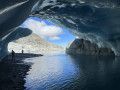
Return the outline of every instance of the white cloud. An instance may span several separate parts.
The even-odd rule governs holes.
[[[30,29],[36,34],[45,39],[45,38],[49,38],[51,40],[60,40],[61,38],[57,36],[64,33],[63,32],[61,28],[51,25],[47,25],[44,21],[39,22],[41,21],[37,21],[33,19],[29,19],[23,24],[25,28],[29,28]]]
[[[53,37],[49,37],[50,40],[60,40],[62,38],[55,36]]]

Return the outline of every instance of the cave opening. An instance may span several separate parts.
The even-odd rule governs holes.
[[[0,0],[0,90],[25,90],[23,89],[32,90],[92,90],[120,90],[120,57],[116,57],[120,55],[120,0]],[[44,52],[48,52],[54,50],[56,53],[44,54]],[[14,55],[11,53],[12,49],[15,51]],[[15,60],[11,59],[15,55]]]
[[[32,32],[38,35],[44,39],[54,44],[61,45],[59,46],[66,47],[68,43],[76,38],[76,36],[70,33],[67,29],[60,27],[59,26],[52,23],[52,21],[51,23],[49,19],[47,20],[43,20],[36,17],[31,17],[27,19],[21,26],[21,27],[26,28],[28,28],[32,30]]]
[[[29,35],[24,37],[19,37],[19,39],[13,41],[8,44],[8,51],[11,52],[13,50],[15,50],[16,53],[20,53],[22,49],[23,50],[25,51],[23,52],[30,53],[43,53],[43,50],[45,54],[45,51],[57,51],[57,47],[59,52],[60,49],[60,51],[64,51],[68,43],[69,43],[77,37],[72,34],[67,30],[58,26],[57,26],[49,21],[50,20],[43,20],[35,17],[31,17],[27,19],[26,20],[22,25],[19,26],[22,28],[30,29],[33,32]],[[52,47],[51,45],[52,45],[54,46]],[[37,38],[40,37],[39,39]],[[52,44],[48,44],[51,43],[52,43]],[[16,46],[18,47],[13,47]]]

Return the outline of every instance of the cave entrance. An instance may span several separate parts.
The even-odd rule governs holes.
[[[65,48],[69,42],[70,42],[76,38],[76,36],[72,35],[69,31],[63,28],[59,27],[54,24],[53,24],[46,20],[42,20],[38,18],[34,17],[31,17],[29,18],[19,27],[26,28],[32,31],[32,34],[26,37],[19,38],[18,40],[11,42],[8,44],[8,48],[9,52],[14,49],[17,53],[21,52],[22,49],[25,50],[26,53],[36,53],[40,51],[54,51],[65,50]],[[16,48],[13,46],[17,46]],[[19,33],[21,33],[20,31]]]
[[[46,20],[42,20],[38,18],[34,17],[30,17],[32,18],[29,18],[21,25],[22,27],[31,29],[33,32],[34,33],[38,35],[42,38],[54,44],[61,45],[59,46],[65,47],[66,47],[66,46],[70,41],[75,39],[77,37],[73,35],[70,33],[70,32],[63,28],[59,27],[54,24],[53,24]]]

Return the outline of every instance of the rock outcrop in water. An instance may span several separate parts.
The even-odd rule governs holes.
[[[22,49],[24,50],[24,53],[34,53],[39,54],[48,52],[53,51],[64,51],[64,48],[60,46],[56,45],[46,41],[39,36],[33,33],[32,34],[26,37],[20,38],[17,40],[13,41],[8,44],[8,50],[10,53],[12,49],[13,50],[18,53],[21,53]]]
[[[105,56],[110,55],[111,56],[115,56],[114,52],[109,48],[99,48],[97,44],[93,43],[90,42],[90,41],[82,39],[76,39],[72,41],[68,44],[66,49],[66,53],[73,54],[80,54],[95,55],[101,55]]]

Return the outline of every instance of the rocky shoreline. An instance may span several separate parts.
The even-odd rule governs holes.
[[[25,65],[23,60],[18,60],[17,61],[17,56],[15,61],[13,61],[9,58],[12,56],[8,55],[10,56],[6,56],[0,63],[0,90],[23,90],[27,88],[24,86],[24,85],[26,81],[23,79],[26,77],[27,73],[29,70],[31,66],[32,65],[26,64]],[[25,54],[22,55],[24,56],[26,56],[26,54]],[[15,54],[18,55],[20,58],[19,54]],[[34,57],[37,55],[32,56]],[[22,56],[21,57],[23,58]],[[27,57],[24,57],[25,58]]]

